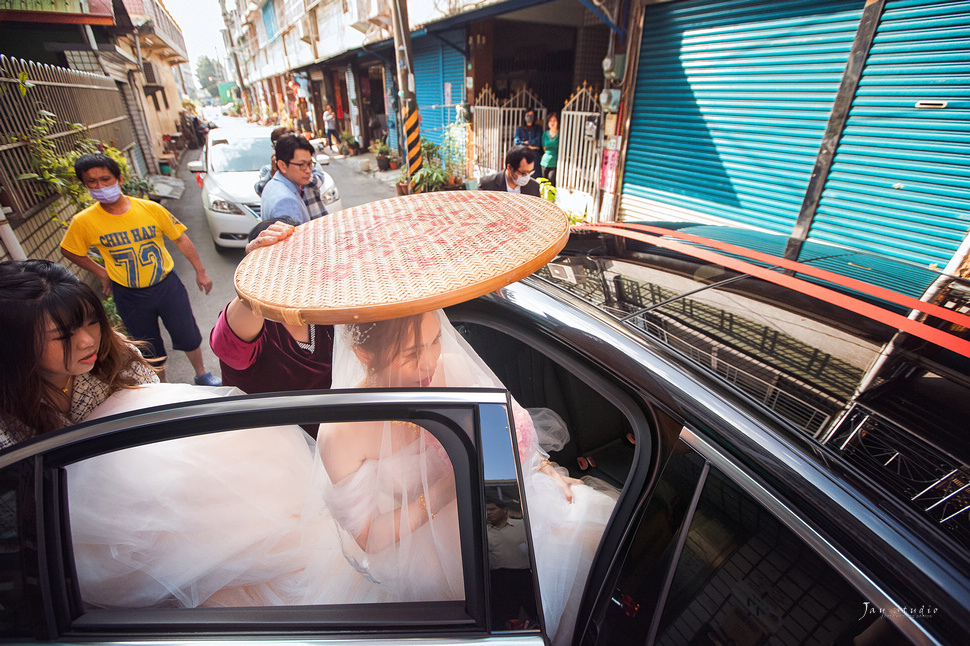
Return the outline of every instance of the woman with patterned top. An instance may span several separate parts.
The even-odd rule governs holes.
[[[155,372],[133,344],[114,330],[96,293],[63,266],[47,260],[25,260],[0,263],[0,371],[0,450],[44,433],[84,421],[93,409],[115,392],[159,381]]]

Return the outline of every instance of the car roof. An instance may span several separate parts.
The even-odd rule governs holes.
[[[646,340],[663,343],[687,361],[731,386],[817,444],[822,444],[965,548],[970,548],[966,517],[970,512],[970,491],[960,491],[970,476],[970,445],[965,438],[966,421],[970,416],[969,288],[966,281],[935,271],[834,246],[816,245],[802,256],[810,261],[794,267],[783,260],[785,236],[726,227],[700,227],[678,223],[651,223],[643,227],[621,223],[575,229],[562,255],[537,273],[537,277],[584,300]],[[824,259],[822,270],[812,259]]]
[[[251,139],[257,139],[264,138],[269,139],[273,129],[261,126],[233,126],[229,127],[222,127],[209,131],[208,136],[208,140],[210,144],[216,141],[223,140],[230,142],[234,140]]]

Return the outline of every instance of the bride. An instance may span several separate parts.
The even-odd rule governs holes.
[[[102,607],[286,605],[463,599],[463,584],[454,471],[445,450],[431,434],[411,422],[393,421],[324,424],[316,445],[297,427],[246,430],[161,443],[105,455],[69,467],[71,521],[82,596],[87,604]],[[541,449],[530,414],[513,402],[513,413],[546,628],[554,644],[568,643],[591,562],[613,505],[613,499],[565,475]],[[461,337],[440,310],[397,320],[337,327],[334,352],[334,388],[504,387]],[[232,389],[203,389],[195,386],[158,385],[113,395],[91,418],[158,404],[232,394]]]
[[[322,500],[317,509],[329,509],[338,525],[344,556],[361,575],[396,600],[460,599],[462,591],[454,473],[442,446],[427,432],[412,423],[393,421],[326,425],[319,431],[315,478]],[[551,461],[539,445],[530,414],[513,402],[513,412],[546,627],[554,644],[568,643],[591,562],[613,507],[613,499],[571,478]],[[455,329],[441,310],[389,321],[336,326],[332,388],[455,387],[505,388]]]

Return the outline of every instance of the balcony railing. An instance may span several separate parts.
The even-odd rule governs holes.
[[[162,38],[167,46],[174,50],[178,55],[187,60],[188,56],[183,36],[180,29],[164,7],[153,0],[122,0],[130,16],[148,16],[154,34]]]

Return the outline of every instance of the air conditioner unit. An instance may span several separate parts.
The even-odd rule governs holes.
[[[308,44],[310,44],[319,39],[318,34],[317,23],[313,18],[314,14],[307,14],[300,19],[299,28],[299,36],[300,40]]]
[[[345,16],[348,24],[355,29],[366,34],[371,29],[372,25],[382,26],[390,24],[389,18],[390,14],[389,3],[385,0],[347,0]]]

